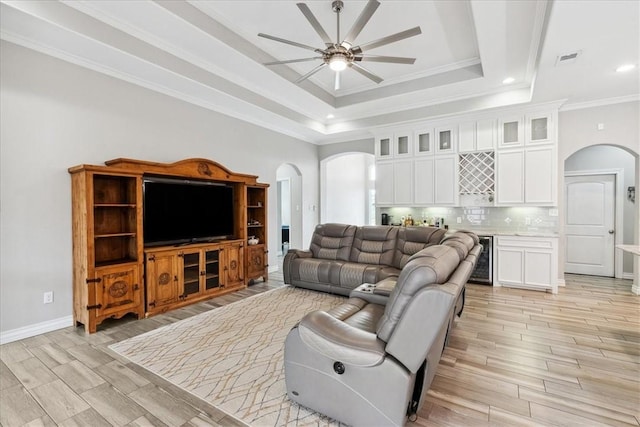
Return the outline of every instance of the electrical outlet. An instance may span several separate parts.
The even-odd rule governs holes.
[[[457,224],[461,224],[462,222],[462,218],[460,217],[458,217],[456,218]]]
[[[49,291],[44,293],[44,297],[43,302],[44,304],[48,304],[53,303],[53,291]]]
[[[525,219],[525,225],[531,225],[531,218],[527,217]]]
[[[558,210],[559,209],[553,208],[551,209],[549,209],[549,216],[552,217],[557,217],[559,213]]]

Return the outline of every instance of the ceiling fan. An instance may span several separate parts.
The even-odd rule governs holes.
[[[369,0],[365,7],[344,39],[340,38],[340,13],[344,6],[343,1],[335,0],[332,4],[332,10],[337,14],[337,31],[336,42],[332,41],[330,37],[305,3],[297,3],[298,7],[325,44],[325,49],[317,48],[293,41],[261,33],[257,36],[313,51],[322,56],[270,62],[263,63],[267,66],[319,60],[323,62],[298,79],[296,83],[302,82],[327,66],[335,72],[335,90],[340,89],[340,72],[348,67],[353,69],[376,83],[381,83],[383,79],[367,70],[358,63],[363,62],[377,62],[407,64],[413,64],[416,59],[404,57],[370,55],[364,53],[375,48],[392,43],[417,35],[421,34],[421,27],[416,27],[390,35],[374,41],[354,46],[354,41],[368,22],[380,4],[378,0]]]

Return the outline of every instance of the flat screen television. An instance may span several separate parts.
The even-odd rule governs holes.
[[[233,186],[201,181],[149,177],[143,180],[143,222],[144,242],[145,246],[153,246],[202,242],[220,239],[231,238],[234,234],[234,219]]]

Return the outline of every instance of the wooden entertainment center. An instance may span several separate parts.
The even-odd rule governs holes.
[[[73,285],[73,313],[75,325],[83,324],[86,332],[93,333],[106,318],[120,318],[129,312],[140,318],[163,312],[244,288],[255,279],[268,280],[267,213],[267,184],[257,183],[257,176],[234,173],[214,161],[203,159],[188,159],[168,164],[127,159],[114,159],[99,165],[79,165],[69,169],[72,181]],[[143,232],[143,184],[145,176],[189,179],[227,185],[233,187],[233,237],[228,239],[177,245],[145,247]]]

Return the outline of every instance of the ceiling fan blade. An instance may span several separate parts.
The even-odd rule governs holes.
[[[325,66],[327,65],[327,64],[323,62],[323,63],[319,65],[306,74],[301,77],[295,81],[295,83],[299,83],[307,79],[319,71]]]
[[[366,56],[358,56],[354,57],[354,61],[371,62],[393,63],[404,64],[414,64],[417,58],[385,56],[369,55]]]
[[[340,72],[335,72],[334,90],[336,91],[340,89],[341,79],[340,75],[342,73]]]
[[[279,61],[275,61],[263,63],[263,65],[268,66],[273,65],[277,65],[302,62],[312,61],[318,59],[324,59],[321,57],[312,57],[310,58],[306,58],[287,60]]]
[[[360,65],[355,62],[352,62],[351,65],[353,69],[368,78],[376,83],[379,83],[383,81],[383,79],[376,75],[370,72]]]
[[[377,0],[369,0],[365,7],[359,16],[347,35],[342,43],[343,47],[349,48],[352,46],[354,41],[377,9],[380,4]]]
[[[259,33],[258,36],[261,37],[272,40],[298,47],[320,53],[324,53],[324,51],[304,44],[284,39],[274,36],[268,35],[263,33]]]
[[[416,27],[388,36],[387,36],[377,40],[366,43],[356,47],[352,48],[353,53],[357,55],[362,52],[369,50],[388,44],[421,34],[421,30],[420,27]]]
[[[298,7],[309,22],[323,41],[327,46],[332,46],[333,43],[328,35],[319,22],[305,3],[297,3]]]

